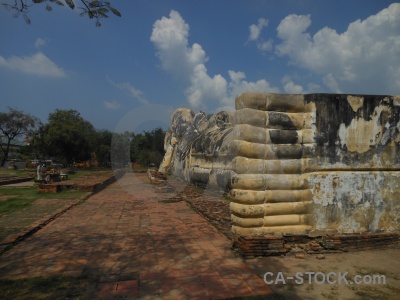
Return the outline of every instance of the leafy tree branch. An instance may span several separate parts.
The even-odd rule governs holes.
[[[2,1],[1,4],[3,7],[11,11],[14,11],[14,17],[23,16],[24,20],[28,25],[32,22],[28,16],[31,7],[35,5],[45,5],[45,9],[48,11],[52,11],[53,7],[52,5],[63,6],[67,5],[69,8],[74,9],[76,8],[75,2],[79,2],[84,6],[77,7],[83,11],[79,14],[82,16],[87,16],[91,19],[95,20],[96,27],[102,26],[100,20],[109,17],[110,12],[116,16],[121,17],[121,13],[117,9],[113,7],[109,1],[105,1],[101,0],[100,1],[76,0],[63,0],[65,1],[57,0],[12,0],[8,1]]]

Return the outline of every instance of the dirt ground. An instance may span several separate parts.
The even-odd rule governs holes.
[[[399,299],[400,287],[400,262],[398,258],[400,254],[400,247],[398,246],[377,250],[336,254],[325,254],[323,259],[317,259],[315,255],[305,255],[303,259],[298,259],[293,255],[277,257],[261,257],[245,261],[261,278],[268,272],[265,280],[273,282],[270,286],[274,291],[284,296],[284,299],[384,299]],[[356,284],[353,279],[357,275],[362,276],[357,278],[370,284]],[[305,272],[322,272],[315,277],[313,273],[309,275]],[[303,283],[300,278],[295,277],[298,271],[302,277]],[[346,280],[340,279],[340,275],[345,275]],[[287,278],[293,276],[293,281]],[[379,277],[375,275],[384,275]]]
[[[267,272],[265,279],[270,282],[269,286],[278,294],[277,299],[394,299],[399,299],[400,289],[400,244],[381,249],[366,251],[349,252],[345,253],[325,254],[319,260],[315,254],[302,254],[298,258],[293,254],[277,257],[261,257],[244,260],[262,279]],[[225,193],[208,190],[168,178],[168,182],[156,183],[155,188],[159,190],[161,201],[184,201],[203,216],[229,238],[231,238],[230,223],[229,200]],[[319,272],[316,277],[313,275]]]

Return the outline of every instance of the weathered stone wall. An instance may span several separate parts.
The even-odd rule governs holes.
[[[165,173],[169,173],[182,178],[189,182],[194,182],[198,184],[207,185],[211,187],[224,189],[229,187],[231,178],[233,174],[232,169],[232,160],[235,155],[231,149],[233,125],[233,114],[225,112],[218,113],[207,118],[204,112],[199,112],[196,116],[191,109],[183,108],[179,108],[173,114],[171,120],[171,128],[167,132],[164,146],[166,153],[158,171]]]
[[[233,115],[223,112],[208,118],[201,112],[195,115],[190,109],[177,109],[173,115],[171,129],[167,134],[165,141],[166,156],[159,170],[183,177],[189,181],[230,189],[231,197],[232,231],[241,237],[290,234],[306,234],[311,237],[329,234],[345,234],[400,231],[400,97],[388,96],[322,94],[288,95],[247,92],[236,97],[236,111]]]
[[[233,231],[241,236],[253,236],[269,234],[281,235],[281,233],[319,235],[337,233],[341,234],[363,232],[395,231],[400,229],[400,98],[388,96],[346,95],[322,94],[298,95],[281,95],[262,93],[245,93],[237,96],[233,142],[237,150],[238,155],[233,161],[232,198],[231,206]]]

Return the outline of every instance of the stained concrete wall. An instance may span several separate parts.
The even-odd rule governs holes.
[[[392,96],[323,94],[292,95],[246,92],[235,99],[236,111],[233,116],[223,112],[206,119],[204,112],[196,115],[189,109],[179,109],[172,115],[172,124],[165,141],[166,155],[159,170],[183,177],[189,181],[230,189],[231,197],[232,229],[237,235],[250,236],[284,233],[318,235],[329,233],[346,233],[392,231],[400,231],[400,97]]]

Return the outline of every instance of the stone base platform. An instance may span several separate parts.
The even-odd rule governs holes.
[[[78,180],[69,180],[47,184],[38,184],[38,191],[44,193],[56,193],[66,189],[75,189],[81,191],[87,192],[96,193],[100,191],[110,184],[116,181],[116,177],[119,175],[116,175],[111,172],[108,172],[103,174],[99,174],[95,178],[91,178],[85,181],[85,178],[81,178]]]
[[[276,256],[299,253],[300,252],[311,254],[338,253],[361,250],[367,250],[379,248],[400,243],[400,237],[399,233],[393,232],[391,233],[369,233],[357,234],[335,235],[328,235],[317,237],[312,237],[305,235],[284,235],[280,237],[276,236],[245,237],[239,236],[233,238],[233,245],[244,258],[252,258],[260,256]]]

